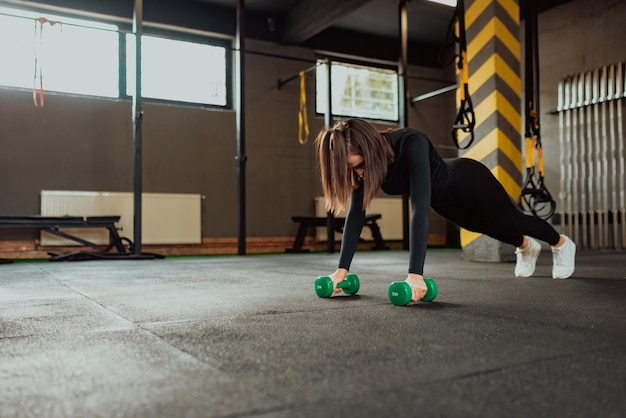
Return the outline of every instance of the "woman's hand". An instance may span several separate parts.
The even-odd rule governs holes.
[[[427,291],[427,287],[422,275],[417,274],[409,273],[407,279],[404,281],[409,284],[409,285],[412,290],[412,297],[411,301],[417,301],[423,298]]]
[[[342,290],[339,288],[337,288],[337,285],[345,280],[348,270],[342,268],[338,268],[336,271],[329,276],[332,280],[334,289],[333,290],[333,294],[340,293]]]

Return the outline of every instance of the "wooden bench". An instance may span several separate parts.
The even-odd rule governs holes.
[[[303,249],[304,240],[310,228],[323,227],[328,227],[328,217],[316,217],[294,216],[291,221],[299,224],[296,236],[292,247],[284,250],[289,253],[296,253],[309,252],[309,249]],[[370,229],[374,243],[373,250],[383,250],[390,249],[386,245],[376,221],[383,217],[379,214],[366,215],[364,226]],[[336,232],[342,233],[345,222],[345,217],[331,217],[332,229]]]

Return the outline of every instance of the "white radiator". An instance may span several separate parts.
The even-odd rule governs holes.
[[[377,223],[385,240],[403,240],[402,221],[402,198],[377,198],[372,200],[366,214],[381,214],[382,217]],[[323,197],[315,197],[315,217],[326,217],[325,202]],[[325,227],[318,227],[316,232],[316,236],[319,241],[326,241],[327,237],[327,231]],[[364,228],[361,235],[363,239],[372,240],[369,228]],[[341,212],[335,216],[341,217],[345,217],[345,212]],[[337,233],[335,239],[340,241],[341,235]]]
[[[201,244],[201,194],[176,194],[142,193],[142,244]],[[41,194],[41,216],[48,216],[121,216],[119,224],[121,236],[133,239],[133,226],[134,202],[133,193],[81,191],[55,191],[43,190]],[[104,245],[108,244],[108,231],[103,228],[69,228],[62,231],[95,243]],[[64,245],[78,245],[74,242],[43,232],[40,237],[42,246]]]

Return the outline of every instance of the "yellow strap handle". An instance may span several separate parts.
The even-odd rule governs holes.
[[[309,134],[309,130],[307,113],[306,104],[306,96],[305,73],[302,71],[299,72],[300,80],[300,108],[298,114],[299,129],[298,130],[298,139],[299,143],[304,145],[308,142]]]
[[[543,152],[541,144],[537,142],[536,138],[525,138],[526,167],[527,168],[535,168],[535,152],[537,153],[537,157],[539,176],[542,177],[544,176],[544,163]]]
[[[544,176],[544,164],[543,153],[541,144],[537,144],[538,161],[538,165],[539,175],[542,179]]]
[[[462,101],[466,100],[464,86],[469,84],[469,78],[468,63],[467,54],[466,50],[461,52],[460,63],[459,75],[460,81],[460,98]]]
[[[536,136],[525,137],[526,164],[526,168],[535,168],[535,151],[537,154],[539,175],[543,178],[544,172],[544,164],[542,146]],[[539,128],[539,123],[536,111],[532,107],[532,101],[529,104],[529,116],[531,118],[532,127],[532,131],[538,132]]]
[[[535,139],[531,137],[527,137],[526,139],[525,137],[525,144],[526,164],[526,168],[534,168],[535,164]]]

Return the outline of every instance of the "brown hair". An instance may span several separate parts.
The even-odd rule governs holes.
[[[347,208],[351,193],[355,189],[363,182],[364,192],[363,207],[366,209],[377,194],[386,176],[388,164],[393,163],[394,153],[389,140],[370,123],[361,119],[347,119],[336,123],[329,129],[322,129],[318,135],[315,141],[319,162],[322,186],[326,203],[326,209],[334,213]],[[361,180],[355,171],[350,169],[347,162],[348,152],[362,156],[365,169]]]

